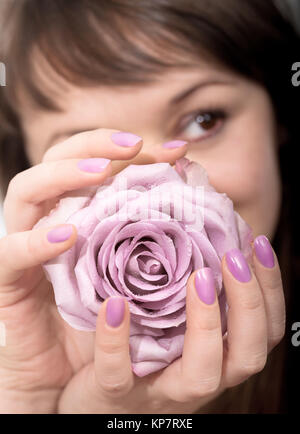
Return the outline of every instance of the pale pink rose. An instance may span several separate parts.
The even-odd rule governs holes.
[[[109,296],[123,296],[128,300],[131,314],[130,339],[130,352],[134,374],[141,377],[165,367],[182,354],[186,319],[185,304],[187,279],[195,269],[210,267],[213,273],[221,311],[223,333],[226,333],[226,319],[227,307],[221,272],[221,260],[226,251],[235,248],[240,249],[250,259],[252,235],[251,229],[234,210],[232,201],[223,193],[217,193],[209,183],[206,172],[200,165],[182,157],[173,168],[167,162],[148,165],[131,165],[113,177],[108,178],[102,186],[79,190],[62,198],[54,210],[39,222],[36,227],[72,222],[77,227],[78,240],[72,248],[44,265],[46,276],[53,286],[57,307],[62,317],[74,328],[87,331],[95,331],[97,315],[102,302]]]

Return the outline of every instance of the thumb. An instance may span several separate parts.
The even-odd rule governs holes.
[[[13,233],[5,237],[0,240],[0,287],[9,287],[11,291],[15,289],[15,282],[20,279],[26,270],[39,265],[49,260],[54,258],[62,253],[72,247],[76,240],[76,229],[74,225],[60,225],[53,228],[41,228],[28,231]]]

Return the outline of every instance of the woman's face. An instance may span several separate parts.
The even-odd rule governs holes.
[[[57,87],[57,81],[51,75],[45,76],[45,82],[58,103],[64,108],[64,112],[49,112],[34,108],[28,104],[23,108],[23,123],[27,152],[32,165],[40,163],[46,150],[50,147],[77,132],[100,128],[116,129],[131,132],[143,137],[144,144],[137,163],[165,161],[157,154],[152,153],[153,145],[177,138],[189,141],[189,148],[186,157],[199,163],[207,170],[211,184],[220,192],[224,192],[233,200],[235,208],[246,221],[253,227],[254,235],[265,234],[272,239],[277,223],[280,205],[281,189],[277,157],[278,139],[278,130],[271,101],[264,88],[238,75],[202,61],[199,66],[181,69],[172,69],[162,74],[159,80],[150,85],[107,87],[76,87],[59,80],[65,86]]]

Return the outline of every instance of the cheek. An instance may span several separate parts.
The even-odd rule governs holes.
[[[218,164],[207,172],[212,174],[210,177],[211,182],[218,191],[224,192],[233,200],[236,211],[244,218],[253,229],[255,235],[264,234],[272,238],[277,224],[280,205],[281,189],[279,172],[276,157],[271,146],[265,146],[250,153],[236,152],[230,156],[229,154]]]
[[[230,151],[224,152],[224,156],[217,162],[207,165],[210,181],[218,191],[227,193],[234,202],[236,206],[240,205],[244,205],[250,202],[257,201],[259,197],[264,196],[269,187],[272,178],[274,178],[274,164],[270,164],[266,149],[258,149],[256,150],[251,147],[251,151],[247,152],[247,147],[240,148],[232,146]]]
[[[280,206],[281,188],[275,137],[272,125],[268,121],[261,125],[256,124],[248,117],[247,121],[239,123],[235,130],[229,129],[217,146],[202,154],[203,159],[198,153],[196,160],[206,168],[211,184],[220,192],[224,192],[233,200],[236,211],[253,227],[254,235],[263,234],[272,237],[278,220],[278,215]]]

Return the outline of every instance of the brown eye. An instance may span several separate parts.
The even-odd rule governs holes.
[[[186,121],[184,125],[179,129],[181,130],[179,134],[180,138],[186,140],[190,142],[195,141],[209,137],[217,132],[223,124],[226,117],[225,112],[219,111],[215,111],[199,112],[189,117],[189,121]]]
[[[217,117],[210,113],[207,113],[203,114],[197,115],[195,121],[205,130],[209,130],[215,127],[218,121]]]

